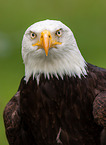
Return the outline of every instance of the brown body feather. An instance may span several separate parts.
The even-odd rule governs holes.
[[[58,81],[58,79],[54,77],[49,80],[45,79],[43,75],[41,76],[39,85],[37,85],[36,81],[31,77],[27,84],[26,83],[23,78],[20,84],[19,89],[17,93],[10,101],[7,105],[4,111],[4,119],[7,137],[10,145],[56,145],[60,144],[67,145],[99,145],[104,141],[100,141],[102,129],[106,127],[106,70],[87,64],[88,76],[80,78],[76,77],[72,77],[64,76],[63,81],[60,77]],[[100,109],[101,103],[102,107]]]

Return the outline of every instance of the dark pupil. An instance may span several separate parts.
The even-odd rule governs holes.
[[[34,35],[36,34],[32,33],[32,37],[36,36]]]
[[[60,34],[60,31],[58,31],[58,34]]]

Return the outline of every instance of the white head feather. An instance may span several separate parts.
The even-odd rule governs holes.
[[[30,26],[26,31],[23,38],[22,45],[22,55],[25,66],[25,72],[26,80],[27,82],[31,75],[32,75],[35,77],[40,76],[42,73],[49,78],[49,75],[53,75],[63,77],[65,74],[71,76],[75,76],[77,75],[80,79],[81,75],[86,75],[86,63],[80,52],[76,43],[76,41],[72,32],[68,27],[61,22],[60,21],[52,20],[45,20],[36,23]],[[49,49],[48,56],[45,55],[45,53],[44,49],[38,49],[37,50],[38,46],[32,46],[32,44],[37,43],[38,40],[40,39],[41,33],[44,30],[48,30],[51,34],[52,38],[53,38],[62,43],[61,45],[56,45],[56,48],[53,48]],[[57,30],[62,29],[62,35],[61,37],[57,37],[55,34]],[[33,32],[37,34],[37,36],[35,39],[31,39],[31,32]]]

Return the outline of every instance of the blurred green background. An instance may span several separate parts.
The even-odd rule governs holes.
[[[83,0],[42,0],[36,1],[38,0],[0,0],[0,145],[8,145],[5,135],[3,120],[2,116],[4,107],[11,98],[16,92],[19,85],[21,79],[24,75],[24,67],[21,55],[21,43],[24,32],[30,25],[38,21],[46,19],[56,19],[61,21],[71,28],[77,40],[78,45],[80,50],[86,61],[98,66],[106,68],[106,0],[91,0],[87,1]]]

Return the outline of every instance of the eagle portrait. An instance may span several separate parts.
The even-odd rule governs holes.
[[[101,68],[87,63],[81,54],[78,47],[72,31],[65,25],[61,22],[56,20],[45,20],[32,24],[25,32],[22,42],[22,55],[23,61],[25,65],[25,76],[21,80],[17,93],[16,93],[5,107],[3,115],[7,139],[8,139],[9,145],[106,145],[106,69]]]

